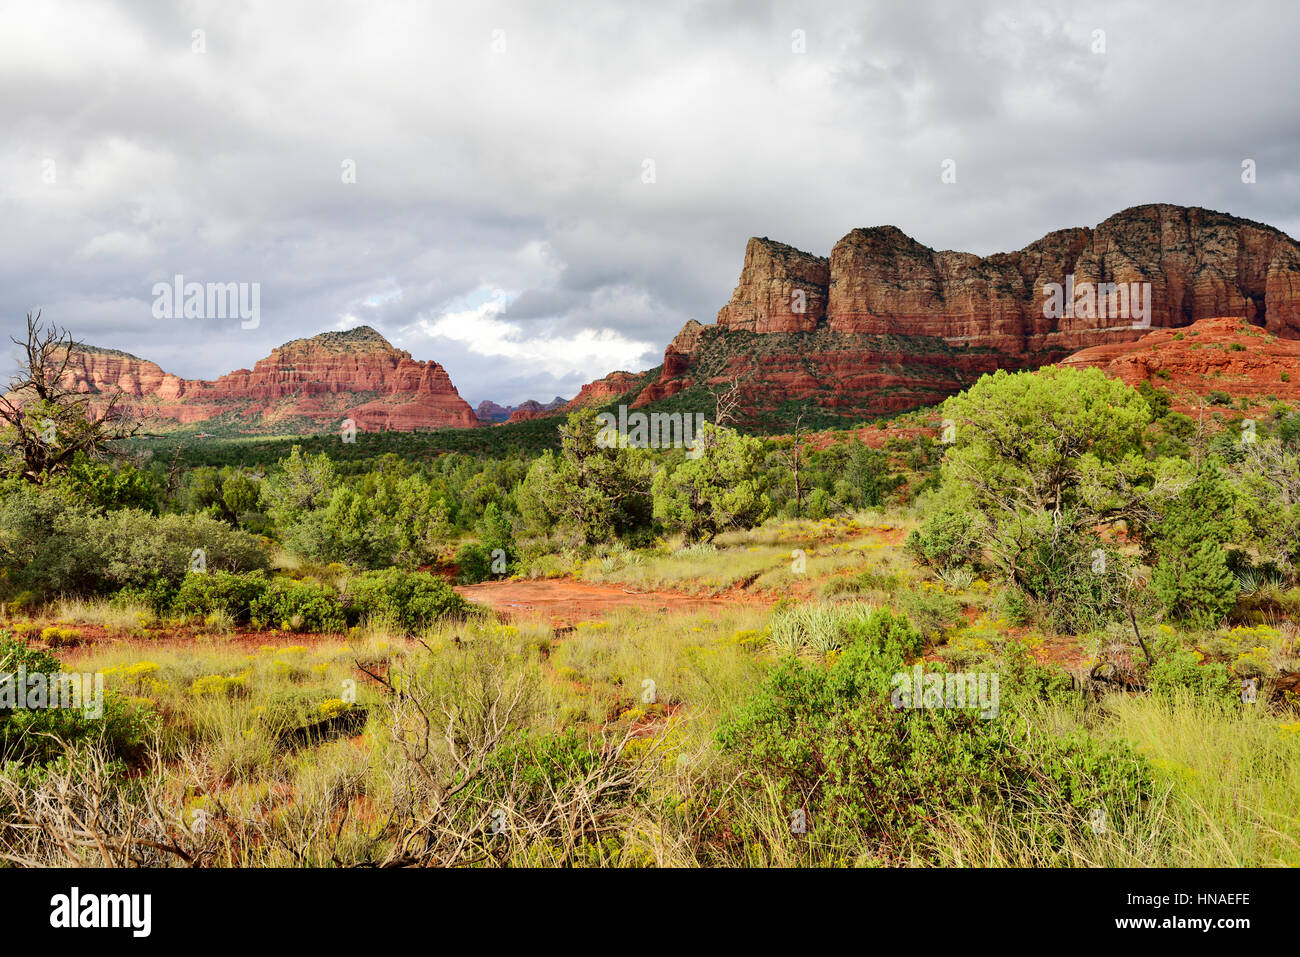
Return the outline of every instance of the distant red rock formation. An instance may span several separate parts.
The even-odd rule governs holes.
[[[479,426],[481,422],[453,386],[445,370],[437,362],[413,360],[409,353],[396,349],[372,328],[363,326],[344,332],[333,332],[285,343],[250,369],[237,370],[212,381],[180,379],[149,361],[120,352],[80,344],[73,348],[67,379],[79,392],[98,393],[120,389],[132,402],[126,403],[159,423],[189,424],[224,417],[237,427],[260,432],[302,421],[333,429],[348,417],[363,431]]]
[[[1300,243],[1273,227],[1201,208],[1146,204],[1120,212],[1095,227],[1057,230],[1018,251],[985,256],[930,249],[891,226],[853,229],[823,258],[765,238],[749,239],[738,285],[712,326],[690,320],[667,346],[658,374],[617,372],[587,384],[571,402],[525,403],[515,410],[483,402],[478,417],[459,396],[439,364],[414,361],[367,327],[288,343],[254,366],[208,382],[181,379],[146,361],[109,350],[82,349],[72,375],[87,392],[120,387],[146,411],[185,424],[217,417],[262,430],[297,419],[333,425],[350,416],[364,429],[478,425],[507,411],[514,422],[606,403],[625,395],[636,409],[695,389],[701,412],[712,413],[711,392],[735,381],[740,389],[740,420],[758,423],[768,414],[782,424],[808,404],[838,418],[859,421],[939,402],[994,370],[1036,368],[1096,347],[1126,347],[1163,329],[1179,329],[1209,318],[1236,317],[1280,340],[1300,339]],[[1071,308],[1059,313],[1045,308],[1045,288],[1055,284],[1078,292],[1104,284],[1135,284],[1149,293],[1147,316],[1096,316]]]
[[[558,410],[564,407],[566,400],[557,396],[551,402],[543,404],[533,400],[527,400],[518,406],[511,409],[507,422],[518,422],[558,414]]]
[[[644,380],[645,373],[635,374],[624,371],[616,371],[583,386],[576,397],[568,402],[560,411],[567,413],[591,406],[601,406],[629,392]]]
[[[510,407],[504,407],[489,400],[483,400],[475,410],[477,417],[484,422],[503,422],[507,420],[512,410]]]

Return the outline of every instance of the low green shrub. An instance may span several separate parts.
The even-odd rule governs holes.
[[[974,522],[967,512],[950,508],[942,508],[928,514],[919,528],[910,533],[905,542],[905,548],[922,564],[939,569],[950,569],[972,564],[979,555],[980,545]]]
[[[259,628],[280,628],[284,630],[335,633],[344,631],[347,625],[343,605],[334,589],[326,584],[310,581],[299,581],[278,577],[271,580],[265,589],[250,601],[250,621]]]
[[[999,616],[1006,619],[1011,625],[1019,627],[1027,625],[1032,619],[1032,606],[1025,593],[1015,586],[1008,586],[1000,592],[996,602],[996,610]]]
[[[492,558],[488,550],[479,543],[466,543],[459,548],[455,555],[455,561],[459,569],[458,579],[462,584],[474,584],[487,580],[492,574]]]
[[[258,539],[207,515],[171,514],[156,516],[138,508],[125,508],[101,514],[74,499],[65,485],[45,489],[10,483],[0,490],[0,600],[28,591],[45,598],[58,594],[75,595],[106,594],[128,586],[151,591],[160,579],[177,587],[196,563],[209,570],[243,571],[268,568],[267,550]]]
[[[374,618],[414,633],[445,618],[464,618],[475,612],[475,606],[454,592],[444,579],[428,573],[389,569],[358,574],[348,582],[345,593],[349,611],[353,618]]]
[[[171,604],[172,611],[179,616],[189,618],[197,616],[204,617],[217,613],[227,614],[235,623],[249,620],[253,603],[264,594],[271,582],[263,571],[240,573],[217,571],[207,574],[190,574],[182,582]]]
[[[90,704],[93,689],[82,682],[81,689],[83,707],[16,707],[17,680],[9,678],[21,670],[28,676],[46,675],[47,693],[52,694],[54,677],[63,673],[59,660],[51,653],[33,648],[0,631],[0,682],[9,682],[0,692],[0,766],[14,764],[29,771],[39,769],[63,756],[66,744],[72,746],[94,739],[102,744],[112,758],[122,761],[135,760],[141,755],[154,727],[156,716],[151,709],[141,707],[110,691],[104,691],[102,716],[89,713],[84,705]]]
[[[117,608],[136,606],[145,606],[157,615],[161,615],[170,608],[177,591],[177,586],[170,580],[159,577],[141,585],[127,585],[115,591],[109,600],[111,606]]]
[[[1056,847],[1065,843],[1069,829],[1083,825],[1096,807],[1118,815],[1134,811],[1153,790],[1153,777],[1144,759],[1122,744],[1103,743],[1081,734],[1053,735],[1030,731],[1009,707],[1017,695],[1002,695],[1001,711],[991,721],[972,708],[902,708],[891,700],[896,674],[907,674],[907,650],[919,647],[919,636],[909,622],[883,609],[869,617],[830,668],[787,657],[768,677],[759,693],[723,724],[718,734],[719,747],[736,762],[749,803],[773,792],[785,814],[804,811],[810,843],[842,846],[852,839],[878,856],[913,854],[935,835],[934,819],[941,815],[974,821],[996,816]],[[942,671],[944,666],[925,665],[927,672]]]
[[[1239,680],[1223,662],[1207,661],[1194,649],[1188,646],[1175,634],[1165,633],[1153,637],[1155,662],[1147,671],[1147,683],[1152,692],[1166,695],[1182,690],[1223,700],[1240,698],[1241,688]]]
[[[918,588],[906,590],[898,594],[898,606],[926,637],[936,636],[963,620],[961,601],[938,588],[922,586]]]

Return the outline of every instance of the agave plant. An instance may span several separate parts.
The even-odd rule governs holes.
[[[716,554],[717,550],[716,546],[711,542],[697,542],[678,549],[674,554],[674,557],[706,557]]]
[[[821,603],[799,605],[778,614],[769,625],[769,641],[774,649],[784,654],[807,654],[822,656],[842,647],[845,630],[858,620],[867,617],[875,608],[865,603],[855,602],[840,605]]]
[[[1244,569],[1236,572],[1236,579],[1239,593],[1245,596],[1253,595],[1259,588],[1262,583],[1262,577],[1258,571],[1251,569]]]
[[[1271,568],[1249,568],[1237,571],[1235,575],[1239,591],[1242,595],[1249,596],[1269,587],[1278,587],[1284,583],[1284,576],[1276,570]]]
[[[974,579],[974,574],[971,569],[962,567],[936,570],[936,576],[946,587],[953,591],[962,591],[970,587]]]

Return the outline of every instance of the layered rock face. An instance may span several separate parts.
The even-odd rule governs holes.
[[[351,418],[362,431],[476,426],[481,424],[438,363],[415,360],[407,352],[396,349],[371,327],[361,327],[288,342],[254,365],[253,370],[239,369],[214,381],[186,380],[167,373],[153,363],[119,352],[80,345],[73,350],[67,380],[79,391],[93,393],[122,390],[136,409],[157,421],[190,424],[217,418],[253,432],[302,422],[335,429],[344,418]]]
[[[825,316],[830,269],[826,259],[809,254],[787,245],[764,238],[751,238],[747,245],[740,281],[729,303],[719,311],[717,324],[729,329],[763,333],[812,331]]]
[[[150,396],[168,400],[175,399],[184,394],[187,384],[185,380],[166,372],[154,363],[123,352],[78,344],[69,356],[63,383],[76,391],[86,393],[118,391],[131,398]]]
[[[1280,337],[1300,337],[1300,246],[1286,234],[1265,225],[1200,208],[1150,204],[1125,210],[1095,227],[1058,230],[1018,251],[987,256],[929,249],[891,226],[851,230],[824,259],[766,239],[750,239],[738,286],[710,328],[691,321],[667,349],[660,377],[637,398],[641,406],[692,388],[737,378],[762,410],[794,399],[857,416],[880,414],[958,391],[994,368],[1034,368],[1095,345],[1132,342],[1156,328],[1177,328],[1210,317],[1237,316]]]

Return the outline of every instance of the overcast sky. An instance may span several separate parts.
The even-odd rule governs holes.
[[[736,284],[747,237],[762,234],[823,255],[851,228],[892,223],[930,247],[988,253],[1019,248],[1055,228],[1094,224],[1131,204],[1162,202],[1205,206],[1266,222],[1300,236],[1300,6],[1244,3],[750,2],[573,3],[71,2],[0,0],[0,331],[14,335],[34,307],[84,340],[139,354],[182,376],[209,378],[252,363],[289,339],[367,323],[417,358],[440,361],[470,404],[571,397],[581,384],[615,369],[648,369],[688,317],[711,323]],[[260,283],[261,324],[248,330],[236,319],[155,318],[153,286],[179,274],[188,281]],[[1254,159],[1258,182],[1243,184],[1241,162]],[[940,182],[943,160],[956,161],[956,183]]]

